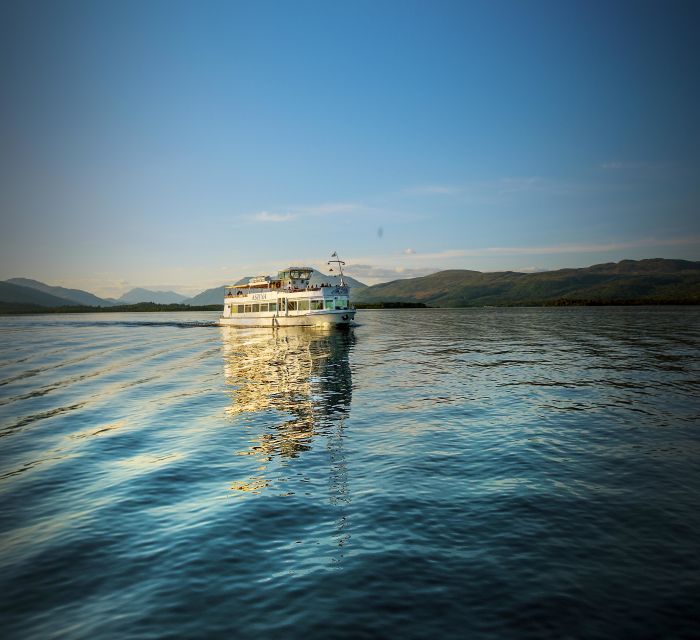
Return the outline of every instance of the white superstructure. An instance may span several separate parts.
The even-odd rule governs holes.
[[[334,253],[335,260],[331,260],[328,264],[336,264],[340,271],[340,280],[338,284],[324,283],[315,287],[309,284],[313,268],[293,266],[279,272],[277,278],[262,276],[251,279],[247,284],[231,285],[225,288],[224,308],[219,323],[226,326],[261,327],[332,325],[349,325],[354,318],[355,310],[351,305],[349,298],[349,289],[343,280],[342,263]]]

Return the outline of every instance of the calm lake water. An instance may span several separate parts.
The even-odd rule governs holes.
[[[0,620],[3,638],[648,638],[697,637],[700,562],[700,308],[585,308],[361,311],[352,331],[242,330],[212,326],[217,314],[104,314],[0,318]]]

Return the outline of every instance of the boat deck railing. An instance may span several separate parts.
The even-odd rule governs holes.
[[[305,287],[304,288],[290,287],[273,288],[271,287],[260,287],[259,290],[272,291],[281,293],[292,293],[308,291],[319,291],[325,288],[331,288],[338,285],[333,285],[324,283],[324,284]],[[224,298],[233,298],[245,295],[242,290],[238,290],[235,294],[231,291],[227,291]],[[248,287],[248,289],[253,289],[256,287]]]

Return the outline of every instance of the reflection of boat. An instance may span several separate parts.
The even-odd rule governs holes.
[[[232,330],[228,328],[222,329],[224,353],[224,369],[226,382],[231,388],[232,403],[228,410],[229,415],[239,418],[273,415],[267,427],[252,440],[250,447],[238,455],[254,455],[259,460],[256,476],[234,485],[234,489],[244,491],[258,491],[270,484],[269,465],[284,459],[294,458],[311,448],[313,440],[325,436],[328,450],[342,453],[342,422],[349,412],[352,394],[349,355],[354,339],[354,333],[292,327],[272,333],[261,329]],[[337,469],[331,469],[331,476],[337,475]],[[274,412],[282,414],[279,420]]]
[[[279,272],[277,277],[260,276],[252,279],[249,283],[228,286],[225,290],[224,307],[219,323],[224,326],[257,327],[349,325],[356,314],[349,301],[349,290],[343,279],[342,267],[343,263],[334,252],[334,258],[328,264],[336,264],[340,274],[339,284],[335,285],[329,283],[313,286],[309,285],[313,267],[291,267]]]

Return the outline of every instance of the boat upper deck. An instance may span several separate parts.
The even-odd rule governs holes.
[[[333,284],[332,282],[310,285],[310,279],[314,269],[310,267],[299,267],[291,266],[286,269],[278,272],[276,279],[269,276],[257,276],[244,283],[229,285],[225,287],[225,298],[244,296],[269,291],[274,291],[287,294],[295,293],[327,291],[333,295],[348,295],[348,287],[343,283],[341,275],[341,284]]]
[[[348,287],[344,285],[334,285],[329,283],[325,283],[318,285],[309,285],[305,287],[298,287],[286,286],[288,287],[275,286],[273,281],[270,286],[250,285],[252,284],[241,285],[233,285],[225,287],[225,298],[245,297],[257,294],[272,292],[280,295],[299,294],[319,294],[332,296],[343,295],[348,295],[349,291]]]

